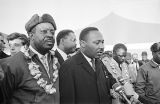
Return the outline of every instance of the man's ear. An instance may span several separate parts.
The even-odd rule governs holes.
[[[60,40],[60,44],[64,44],[64,38],[61,38]]]
[[[86,42],[84,40],[80,40],[80,45],[82,48],[86,47]]]
[[[32,40],[33,40],[33,35],[35,35],[31,32],[27,35],[29,35],[29,39]]]
[[[154,57],[156,53],[154,52],[152,52],[152,56]]]

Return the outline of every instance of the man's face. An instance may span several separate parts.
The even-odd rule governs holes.
[[[55,41],[55,30],[53,26],[51,25],[53,24],[47,23],[42,23],[38,24],[35,28],[35,31],[30,38],[31,38],[32,44],[37,51],[45,52],[51,50],[53,48]]]
[[[104,50],[104,40],[102,34],[98,31],[97,31],[93,30],[95,31],[90,31],[86,37],[86,41],[84,41],[84,46],[85,50],[84,53],[90,58],[99,58],[102,54]]]
[[[154,52],[152,53],[153,57],[153,58],[156,62],[156,63],[160,64],[160,51],[158,52]]]
[[[132,57],[134,62],[138,62],[138,55],[137,54],[133,54]]]
[[[5,45],[4,41],[4,37],[2,36],[0,36],[0,50],[3,50],[5,46],[4,43]]]
[[[117,49],[117,50],[114,57],[116,61],[120,64],[124,62],[125,60],[126,55],[126,51],[124,49],[120,48],[121,49]]]
[[[20,51],[20,50],[23,45],[22,44],[22,40],[17,38],[18,39],[10,40],[9,39],[9,44],[11,55],[12,56],[16,54],[16,53]]]
[[[142,60],[147,60],[147,55],[142,55]]]
[[[126,58],[126,62],[129,64],[131,64],[131,58]]]
[[[74,53],[76,49],[76,37],[74,33],[72,32],[70,32],[67,36],[63,38],[63,45],[65,49],[65,52],[68,54]]]
[[[102,61],[105,65],[109,63],[108,62],[111,60],[107,57],[108,56],[104,57],[101,59]]]

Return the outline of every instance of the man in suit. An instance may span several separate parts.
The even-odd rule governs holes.
[[[32,18],[26,23],[25,27],[30,38],[30,43],[29,50],[25,51],[21,51],[14,55],[14,56],[4,59],[2,64],[1,65],[4,72],[4,78],[1,83],[1,87],[4,99],[4,104],[59,104],[59,88],[58,71],[59,65],[57,60],[54,55],[55,54],[50,52],[50,51],[53,47],[54,46],[55,38],[56,25],[52,16],[48,14],[43,14],[41,17],[36,14],[32,16]]]
[[[73,31],[68,29],[64,30],[63,30],[59,32],[56,38],[57,44],[57,48],[55,52],[55,56],[57,57],[60,64],[61,66],[63,62],[68,59],[69,54],[74,53],[76,49],[76,37]]]
[[[60,82],[59,86],[60,90],[60,100],[61,104],[111,104],[112,98],[110,94],[110,90],[112,86],[116,81],[108,71],[102,62],[99,58],[103,52],[104,48],[104,40],[102,35],[98,29],[94,27],[87,27],[81,31],[79,39],[80,43],[80,51],[62,64],[59,74]]]

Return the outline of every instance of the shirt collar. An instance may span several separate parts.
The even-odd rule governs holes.
[[[157,63],[152,59],[151,61],[151,65],[156,68],[157,67],[159,67],[160,69],[160,65]]]
[[[89,63],[92,67],[91,58],[87,57],[82,51],[82,53],[85,58]]]
[[[44,56],[46,56],[47,58],[48,54],[47,52],[45,55],[43,55],[38,52],[30,45],[29,48],[31,51],[38,55],[39,59],[40,59]]]
[[[67,60],[67,54],[60,49],[58,47],[57,50],[61,55],[64,60]]]

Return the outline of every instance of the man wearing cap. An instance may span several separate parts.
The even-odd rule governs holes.
[[[3,81],[1,82],[1,86],[3,93],[4,98],[4,103],[9,104],[59,104],[59,87],[58,74],[59,64],[56,57],[55,57],[53,52],[49,51],[53,48],[55,40],[55,35],[56,25],[51,15],[47,14],[43,14],[41,17],[36,14],[32,16],[32,18],[26,23],[25,27],[29,36],[30,40],[30,45],[28,50],[26,51],[21,51],[16,54],[15,55],[4,60],[3,59],[2,70],[3,68],[5,74],[4,77]]]

